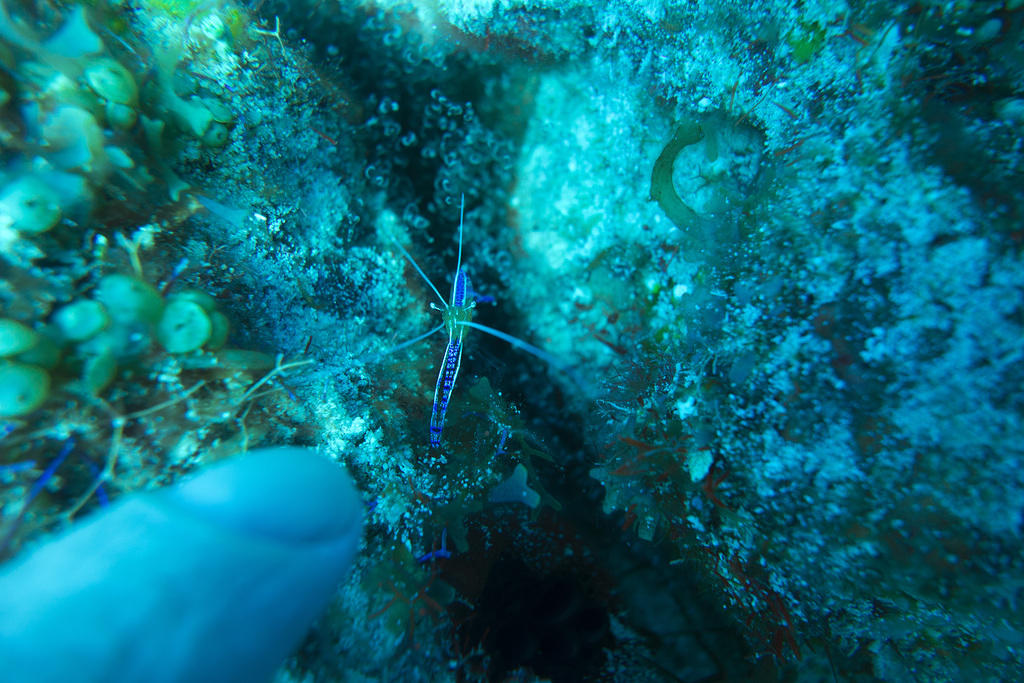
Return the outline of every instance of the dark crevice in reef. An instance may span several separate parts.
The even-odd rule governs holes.
[[[546,505],[533,513],[520,506],[490,506],[467,519],[469,549],[438,565],[441,578],[457,590],[460,598],[447,606],[454,628],[453,652],[480,647],[490,661],[485,676],[496,682],[522,668],[555,681],[605,680],[606,672],[620,665],[635,671],[638,659],[669,671],[673,656],[657,653],[658,647],[673,649],[657,622],[641,615],[668,596],[693,630],[708,629],[703,638],[685,642],[691,671],[723,676],[722,660],[744,661],[747,646],[689,576],[672,565],[660,545],[637,541],[620,511],[608,516],[601,508],[605,490],[590,474],[598,459],[585,435],[586,399],[544,362],[477,331],[470,331],[453,409],[487,410],[468,401],[470,386],[481,377],[517,409],[532,446],[549,457],[530,458],[530,482],[560,504],[560,510]],[[499,263],[508,241],[498,234],[508,222],[508,201],[514,181],[512,162],[525,114],[509,114],[527,98],[512,98],[523,76],[483,55],[421,45],[419,37],[389,14],[333,4],[329,12],[313,3],[269,2],[260,7],[264,26],[279,18],[291,49],[299,50],[347,101],[323,103],[349,118],[352,140],[366,161],[363,178],[353,180],[379,192],[413,237],[418,263],[446,296],[455,262],[459,196],[464,193],[474,233],[467,237],[485,250],[474,260],[469,252],[462,254],[485,293],[496,296],[497,306],[480,305],[475,320],[542,346],[544,341],[530,337],[529,312],[517,309]],[[355,206],[363,234],[356,239],[368,241],[373,223],[370,206]],[[637,636],[618,640],[610,634],[613,617],[625,623]],[[358,302],[342,302],[344,310],[357,310]],[[445,430],[454,439],[455,423]]]

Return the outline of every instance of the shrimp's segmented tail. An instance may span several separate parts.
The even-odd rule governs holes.
[[[450,337],[444,356],[444,362],[438,376],[435,392],[432,413],[430,423],[430,448],[440,447],[442,430],[448,405],[461,364],[461,358],[463,346],[462,342],[463,336],[461,332],[457,335]]]

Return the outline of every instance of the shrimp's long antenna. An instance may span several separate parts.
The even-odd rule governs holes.
[[[460,326],[473,328],[496,337],[543,360],[559,370],[568,371],[570,367],[559,359],[551,354],[533,345],[518,338],[496,329],[477,323],[470,321],[458,321],[456,324]]]
[[[445,324],[443,323],[429,331],[416,337],[384,351],[377,355],[371,358],[371,362],[410,346],[429,337],[445,328]]]
[[[454,283],[458,281],[459,273],[461,269],[461,260],[463,240],[464,208],[464,194],[462,194],[460,201],[460,213],[459,232],[458,255],[457,266],[453,280],[452,305],[455,305],[455,288]]]
[[[447,306],[447,303],[436,287],[426,275],[411,256],[398,242],[393,236],[392,240],[395,245],[412,265],[419,274],[435,293],[443,306]]]
[[[469,327],[491,335],[546,362],[564,374],[582,390],[586,391],[588,386],[576,372],[573,368],[555,356],[525,341],[494,328],[470,321],[461,320],[455,323],[461,327]]]

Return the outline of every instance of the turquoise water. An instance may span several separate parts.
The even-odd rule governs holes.
[[[1024,311],[1021,216],[1024,57],[1021,3],[741,2],[266,2],[4,3],[0,23],[0,551],[13,568],[87,519],[262,445],[309,446],[351,473],[367,511],[362,547],[324,611],[276,675],[277,680],[1007,680],[1022,664],[1020,624]],[[74,657],[38,636],[32,639],[42,658]]]

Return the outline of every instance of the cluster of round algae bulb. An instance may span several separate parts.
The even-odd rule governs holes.
[[[185,353],[199,349],[209,340],[212,332],[212,325],[209,317],[201,305],[195,301],[184,298],[173,298],[167,304],[156,330],[157,339],[169,353]]]
[[[105,103],[107,120],[115,128],[128,129],[135,123],[137,116],[136,110],[138,95],[137,86],[131,73],[117,61],[107,57],[102,57],[91,63],[85,70],[84,74],[86,81],[92,89]]]
[[[213,297],[199,290],[189,289],[176,294],[168,300],[161,319],[157,326],[156,335],[159,342],[169,353],[187,353],[204,347],[210,350],[220,349],[226,343],[230,325],[225,315],[216,309],[216,303]]]
[[[209,319],[211,327],[210,336],[203,345],[208,350],[218,350],[225,345],[229,332],[229,322],[226,316],[218,310],[215,299],[207,293],[197,289],[187,289],[175,294],[170,301],[184,300],[193,302],[200,306]]]
[[[0,358],[16,355],[34,348],[38,342],[39,336],[36,332],[19,322],[5,318],[0,318]]]
[[[114,380],[117,369],[117,360],[109,350],[98,354],[88,356],[83,363],[81,374],[82,386],[92,394],[96,395]]]
[[[105,307],[107,313],[114,322],[122,324],[143,323],[155,323],[159,321],[163,312],[163,301],[159,293],[149,284],[137,278],[122,274],[109,274],[101,279],[93,295],[95,299]]]
[[[30,176],[25,176],[10,183],[0,190],[0,227],[6,227],[20,233],[35,234],[46,232],[55,226],[60,219],[62,214],[59,199],[54,191],[37,178]]]
[[[23,363],[7,361],[0,361],[0,417],[5,418],[21,416],[31,412],[40,406],[49,395],[50,381],[49,374],[40,367]]]
[[[100,302],[92,300],[80,300],[67,305],[57,310],[53,317],[53,321],[65,339],[76,342],[86,340],[93,337],[109,325],[110,319],[105,307]]]
[[[227,142],[234,119],[234,115],[230,108],[219,101],[211,98],[205,98],[204,103],[211,115],[212,120],[202,137],[203,144],[209,147],[222,147]]]

